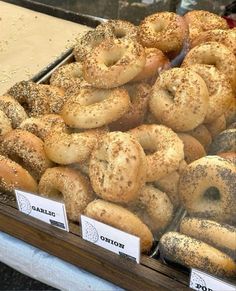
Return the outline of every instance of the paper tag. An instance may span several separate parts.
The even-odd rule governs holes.
[[[122,256],[133,260],[140,264],[140,238],[119,230],[115,228],[85,216],[81,214],[82,235],[83,239],[84,239],[102,247]]]
[[[16,200],[17,198],[18,209],[22,212],[54,226],[64,230],[69,231],[68,223],[66,214],[65,205],[62,203],[46,198],[36,195],[18,190],[15,190]]]
[[[191,272],[190,283],[189,287],[195,290],[202,291],[223,291],[221,290],[228,291],[234,291],[236,290],[236,286],[228,283],[221,280],[220,279],[196,269],[191,269]]]

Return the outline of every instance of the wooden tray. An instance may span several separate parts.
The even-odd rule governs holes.
[[[26,215],[20,212],[16,208],[16,202],[14,196],[6,194],[0,194],[0,230],[9,234],[60,258],[86,270],[119,286],[129,290],[173,290],[177,288],[180,290],[188,289],[188,275],[176,270],[169,266],[163,264],[157,260],[144,255],[141,256],[141,264],[137,264],[122,257],[93,244],[82,239],[80,233],[80,227],[75,224],[70,224],[70,231],[69,233],[42,222],[32,217]]]

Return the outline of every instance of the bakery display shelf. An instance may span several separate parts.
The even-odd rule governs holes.
[[[32,217],[26,215],[20,212],[16,208],[16,203],[13,195],[3,194],[0,201],[0,230],[35,246],[47,252],[73,264],[124,288],[130,290],[158,290],[172,290],[177,288],[180,290],[188,289],[188,276],[180,271],[174,269],[168,265],[164,265],[157,260],[142,254],[141,260],[141,264],[137,264],[82,239],[80,235],[80,228],[76,225],[71,224],[69,233],[56,228],[42,222]]]

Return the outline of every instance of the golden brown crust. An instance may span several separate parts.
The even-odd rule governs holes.
[[[217,153],[217,155],[233,163],[234,163],[235,167],[236,165],[236,152],[220,152],[222,153]]]
[[[28,118],[28,116],[23,107],[12,97],[8,95],[5,95],[0,97],[0,110],[2,110],[11,121],[12,127],[15,128],[19,126],[21,122],[27,118]]]
[[[193,215],[205,218],[213,219],[221,222],[234,221],[236,217],[235,213],[236,201],[235,197],[236,179],[236,167],[230,162],[217,156],[206,156],[189,164],[183,171],[179,183],[179,195],[183,205],[191,215]]]
[[[203,122],[207,111],[209,94],[205,83],[201,77],[192,70],[180,68],[173,68],[162,73],[157,80],[153,87],[149,101],[149,106],[150,110],[159,122],[171,128],[176,131],[186,131],[191,130],[199,125]]]
[[[205,125],[202,124],[200,125],[194,129],[190,131],[186,132],[187,133],[194,137],[196,139],[202,144],[206,151],[207,152],[210,145],[212,141],[212,137],[209,131]]]
[[[141,252],[148,252],[152,245],[153,241],[153,237],[151,232],[149,228],[134,214],[128,210],[118,205],[98,199],[93,201],[94,202],[89,203],[85,210],[84,214],[103,223],[107,224],[136,236],[140,237],[141,243]]]
[[[181,67],[185,67],[196,64],[203,64],[214,65],[221,73],[225,74],[227,79],[229,80],[233,90],[235,93],[236,87],[236,58],[232,51],[230,51],[227,47],[220,43],[216,42],[206,42],[195,47],[189,51],[184,60]]]
[[[8,132],[12,130],[11,122],[10,120],[5,113],[1,110],[0,111],[0,137],[7,133]]]
[[[44,150],[44,146],[42,140],[37,137],[31,133],[20,129],[15,129],[6,134],[3,139],[0,146],[0,151],[5,155],[15,161],[23,165],[23,167],[27,169],[36,180],[39,180],[41,176],[45,171],[48,168],[52,166],[52,163],[47,157]]]
[[[156,125],[142,125],[136,128],[129,131],[130,134],[136,138],[146,152],[147,168],[147,176],[146,181],[151,182],[157,180],[174,171],[179,168],[179,163],[183,160],[184,156],[183,145],[182,141],[178,138],[177,134],[170,129],[162,125]]]
[[[16,189],[27,191],[35,193],[37,192],[37,184],[33,177],[30,175],[28,171],[24,169],[18,164],[8,158],[1,155],[0,156],[0,190],[4,192],[13,192],[15,188]]]
[[[99,88],[112,88],[123,85],[133,79],[136,75],[142,71],[145,64],[145,52],[143,47],[136,41],[129,39],[109,39],[103,42],[98,46],[89,54],[84,62],[83,67],[83,76],[85,80],[93,86]]]
[[[41,178],[39,184],[39,191],[40,195],[50,198],[64,201],[69,219],[75,221],[80,222],[80,216],[83,212],[86,207],[94,198],[93,192],[88,178],[83,175],[78,171],[67,167],[55,167],[53,168],[47,169]]]
[[[215,120],[210,123],[205,123],[205,125],[210,133],[213,139],[219,134],[226,129],[226,122],[224,114],[223,114],[220,116]]]
[[[204,156],[206,156],[206,152],[204,148],[200,142],[192,136],[188,134],[184,133],[178,133],[178,136],[182,141],[184,145],[184,156],[185,160],[187,163],[188,164]]]
[[[145,155],[141,146],[132,136],[127,133],[117,132],[112,132],[105,135],[91,155],[89,171],[91,181],[94,191],[102,198],[110,201],[117,202],[127,203],[134,200],[138,197],[141,187],[143,187],[146,180],[146,162]]]
[[[130,103],[130,99],[127,91],[123,88],[116,88],[107,90],[103,89],[98,89],[90,87],[87,87],[80,90],[80,92],[76,95],[72,95],[66,102],[63,107],[62,114],[63,118],[67,124],[71,127],[78,128],[95,128],[103,126],[112,122],[113,121],[118,119],[129,110]]]
[[[236,228],[232,226],[225,224],[221,224],[214,221],[198,218],[194,218],[186,217],[181,221],[180,228],[181,233],[203,241],[215,247],[228,254],[233,256],[233,258],[236,258]]]
[[[224,113],[227,126],[228,125],[234,123],[232,122],[236,122],[236,95],[235,97],[231,102],[229,106],[225,112]]]
[[[217,29],[227,29],[229,28],[226,20],[219,16],[213,13],[207,11],[201,10],[192,10],[184,15],[184,18],[189,28],[189,33],[190,43],[192,43],[196,37],[198,37],[200,33],[205,31]]]
[[[50,108],[48,99],[45,93],[38,84],[35,83],[30,81],[22,81],[18,83],[17,83],[9,89],[7,93],[16,99],[19,103],[23,105],[26,111],[30,117],[36,117],[45,114],[50,113]]]
[[[154,47],[159,49],[165,53],[170,52],[176,52],[180,51],[183,45],[187,35],[187,27],[183,18],[180,16],[172,12],[158,12],[158,13],[148,16],[142,21],[140,25],[138,34],[139,40],[144,47]]]
[[[234,277],[236,274],[236,265],[232,258],[213,247],[201,241],[176,232],[168,232],[161,237],[160,244],[160,250],[162,255],[170,260],[184,265],[188,267],[201,269],[202,270],[213,274],[219,276]]]
[[[143,83],[135,83],[137,84],[130,85],[128,84],[123,87],[127,90],[127,91],[129,95],[131,103],[129,107],[129,109],[122,117],[115,121],[110,124],[109,123],[109,127],[113,132],[114,130],[121,131],[126,131],[137,126],[138,126],[143,123],[144,117],[147,111],[148,104],[148,100],[150,92],[151,87],[147,84]]]

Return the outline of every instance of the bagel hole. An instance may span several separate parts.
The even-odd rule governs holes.
[[[204,193],[204,198],[210,201],[215,201],[220,200],[221,194],[220,196],[220,191],[215,187],[209,187]]]
[[[104,62],[105,66],[109,68],[110,67],[114,66],[122,57],[124,53],[122,50],[119,50],[115,49],[117,50],[112,50],[107,54],[106,55],[105,59],[104,57]]]
[[[161,32],[164,28],[165,27],[163,23],[161,22],[157,22],[153,24],[153,28],[155,32],[156,33],[157,33]]]
[[[174,93],[170,88],[166,88],[165,91],[166,94],[168,98],[169,99],[173,101],[174,101],[175,96]]]
[[[125,30],[119,29],[115,29],[114,33],[116,38],[122,38],[126,36],[126,34]]]

